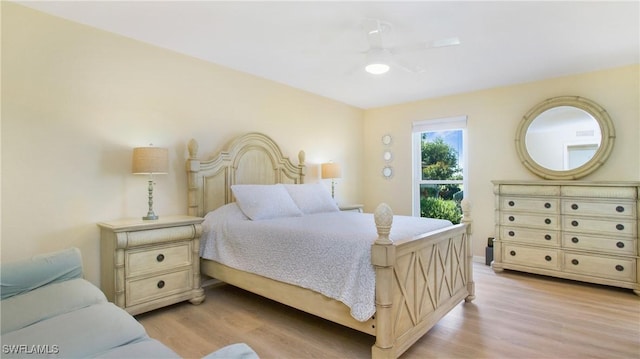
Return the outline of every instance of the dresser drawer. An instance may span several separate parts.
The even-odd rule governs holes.
[[[501,197],[501,208],[505,211],[522,211],[546,213],[555,214],[559,213],[559,200],[556,198],[532,198],[510,197]]]
[[[545,229],[548,230],[560,230],[560,224],[559,215],[553,215],[535,214],[511,212],[504,212],[500,214],[500,224],[507,226],[520,226]]]
[[[515,227],[504,226],[500,228],[501,234],[500,240],[514,241],[532,244],[545,245],[559,247],[561,242],[560,239],[560,232],[551,230],[543,230]]]
[[[126,268],[127,270],[126,277],[129,278],[141,275],[157,273],[158,272],[191,265],[192,259],[191,246],[189,242],[168,246],[157,246],[152,248],[140,249],[135,249],[126,251]]]
[[[558,270],[560,269],[559,255],[560,251],[555,249],[537,248],[505,244],[503,247],[503,261],[506,263],[510,263],[539,268]]]
[[[636,276],[635,259],[627,258],[603,257],[566,252],[564,257],[563,266],[563,271],[568,272],[575,273],[610,279],[632,282],[635,282]]]
[[[191,281],[193,277],[191,269],[186,269],[180,271],[172,272],[142,279],[130,280],[126,280],[126,306],[131,306],[150,301],[156,299],[165,297],[170,295],[187,291],[191,289],[192,283]]]
[[[635,240],[622,237],[623,238],[617,238],[585,235],[580,233],[563,233],[562,246],[566,249],[574,249],[604,252],[620,255],[636,255],[636,244]]]
[[[627,201],[591,201],[580,199],[562,199],[562,214],[596,216],[604,216],[616,218],[636,218],[636,203]]]
[[[581,217],[571,216],[568,215],[563,217],[562,229],[565,231],[593,234],[611,235],[616,237],[620,236],[631,237],[635,237],[637,230],[637,222],[632,219],[601,219]]]

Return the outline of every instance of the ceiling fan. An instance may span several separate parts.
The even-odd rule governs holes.
[[[383,74],[389,71],[392,65],[399,67],[409,72],[418,73],[426,71],[426,69],[418,65],[411,65],[398,56],[429,49],[436,48],[460,45],[460,41],[458,37],[447,38],[429,42],[422,42],[410,45],[402,46],[389,46],[389,41],[393,32],[393,27],[391,23],[378,19],[369,18],[364,21],[362,26],[368,45],[368,50],[364,52],[366,56],[365,70],[372,74]]]

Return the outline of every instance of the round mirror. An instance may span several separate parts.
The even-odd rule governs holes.
[[[549,99],[532,108],[523,118],[519,125],[516,136],[516,149],[523,164],[536,175],[546,179],[577,179],[583,177],[599,168],[606,160],[612,151],[615,135],[613,124],[607,112],[600,106],[594,102],[581,97],[571,96],[564,96]]]

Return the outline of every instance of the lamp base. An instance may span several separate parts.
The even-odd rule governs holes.
[[[153,214],[152,215],[148,215],[144,217],[141,218],[144,220],[156,220],[160,218],[157,215]]]

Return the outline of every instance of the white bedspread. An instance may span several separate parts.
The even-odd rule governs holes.
[[[328,297],[341,301],[351,309],[351,314],[356,320],[366,321],[375,313],[375,275],[371,260],[371,245],[377,238],[373,215],[351,212],[330,212],[294,217],[252,221],[246,217],[234,202],[207,214],[203,223],[204,232],[201,241],[200,256],[231,267],[316,291]],[[391,240],[403,239],[452,225],[450,221],[403,216],[395,216],[390,236]]]

